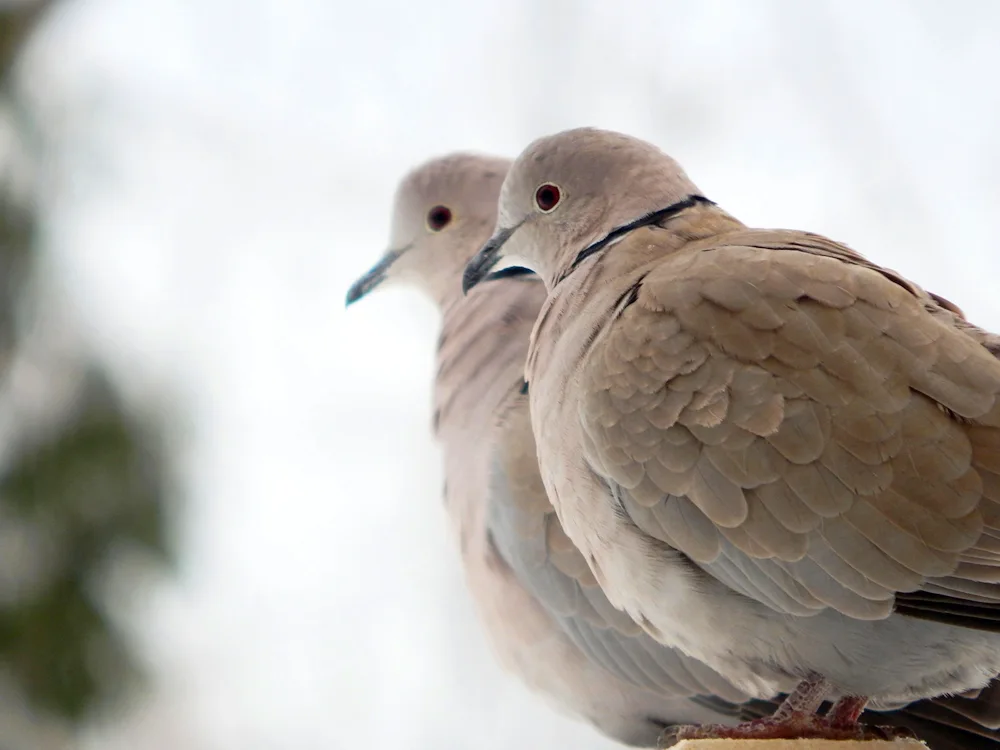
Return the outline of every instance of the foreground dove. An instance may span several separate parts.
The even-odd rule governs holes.
[[[581,128],[537,140],[518,157],[503,184],[496,231],[467,267],[462,287],[473,288],[502,255],[539,273],[550,293],[533,333],[526,374],[543,481],[564,528],[610,599],[660,642],[696,657],[753,695],[771,695],[793,678],[800,684],[773,717],[732,728],[681,728],[675,737],[865,736],[857,719],[867,701],[882,705],[982,688],[1000,667],[1000,384],[999,339],[969,324],[955,306],[830,239],[806,232],[749,229],[705,198],[676,162],[648,143],[615,133]],[[839,699],[825,718],[813,713],[826,696]]]
[[[445,504],[459,543],[467,583],[494,650],[505,667],[568,712],[588,720],[605,734],[627,744],[652,746],[665,727],[680,722],[723,721],[738,714],[733,702],[747,699],[727,681],[697,661],[656,643],[608,603],[582,558],[564,535],[548,502],[538,469],[526,395],[520,393],[531,328],[545,298],[545,288],[536,276],[506,271],[465,298],[460,283],[465,264],[491,233],[496,217],[497,198],[510,161],[458,153],[427,163],[407,175],[396,193],[389,252],[348,291],[348,305],[389,281],[400,280],[417,286],[436,302],[442,315],[434,398],[435,430],[445,458]]]

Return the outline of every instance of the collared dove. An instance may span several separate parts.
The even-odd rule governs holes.
[[[806,232],[750,229],[706,199],[675,161],[650,144],[617,133],[581,128],[536,140],[517,158],[502,187],[497,229],[466,269],[462,288],[474,287],[501,256],[535,270],[550,293],[534,330],[526,373],[543,482],[568,537],[584,555],[609,599],[659,641],[705,662],[752,695],[771,695],[789,679],[802,681],[774,718],[730,728],[681,729],[676,737],[860,736],[857,718],[868,699],[883,705],[983,688],[1000,667],[1000,380],[999,339],[967,322],[958,308],[837,242]],[[825,719],[812,713],[827,695],[840,699]],[[999,712],[994,700],[984,721],[996,725]]]
[[[490,234],[496,218],[497,197],[510,161],[466,154],[457,154],[429,161],[404,178],[396,194],[389,252],[347,292],[348,305],[387,281],[402,280],[418,286],[436,302],[443,313],[434,396],[434,423],[445,461],[445,504],[459,544],[467,583],[498,660],[531,688],[547,696],[565,711],[588,720],[607,736],[632,745],[652,746],[665,727],[679,722],[736,721],[743,694],[708,667],[649,638],[626,616],[609,605],[583,559],[562,533],[540,480],[526,396],[520,393],[531,328],[545,298],[544,284],[520,268],[500,273],[466,298],[460,283],[465,264]]]
[[[434,418],[447,465],[447,504],[460,544],[466,574],[480,616],[501,662],[530,686],[547,695],[569,712],[586,718],[606,734],[629,744],[652,746],[663,727],[677,722],[726,720],[733,717],[744,695],[703,665],[657,643],[609,605],[582,558],[563,533],[541,483],[526,396],[520,389],[531,327],[545,296],[541,282],[514,269],[493,275],[493,280],[462,300],[459,277],[467,260],[487,237],[495,220],[497,196],[508,161],[458,154],[432,161],[410,173],[397,192],[392,246],[406,251],[392,250],[347,293],[350,304],[384,282],[398,279],[417,284],[437,302],[443,314]],[[954,698],[951,706],[921,703],[890,715],[931,741],[934,750],[984,750],[994,746],[988,730],[976,721],[983,713],[979,699]],[[741,705],[743,717],[755,716],[767,703]]]

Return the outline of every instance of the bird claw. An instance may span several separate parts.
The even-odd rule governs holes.
[[[815,739],[868,741],[873,740],[891,740],[916,737],[913,733],[904,728],[853,723],[845,724],[826,717],[804,712],[792,712],[782,718],[765,717],[733,726],[719,725],[676,725],[666,728],[658,739],[657,748],[669,748],[684,740],[709,739],[734,739],[751,740],[780,739]]]

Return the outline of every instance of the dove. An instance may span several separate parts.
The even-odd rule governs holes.
[[[416,168],[401,184],[396,195],[391,250],[347,293],[349,305],[384,283],[409,283],[425,291],[443,312],[434,419],[446,462],[446,499],[478,614],[501,662],[527,685],[544,694],[565,711],[588,720],[605,734],[629,745],[652,746],[663,730],[680,721],[729,721],[756,716],[771,705],[763,701],[734,705],[747,697],[703,665],[650,639],[628,618],[611,607],[584,560],[563,532],[542,484],[522,375],[531,328],[546,295],[540,279],[517,268],[491,274],[491,280],[464,300],[459,290],[462,269],[492,230],[501,182],[509,161],[457,153]],[[919,732],[937,750],[992,748],[997,736],[982,722],[985,695],[951,699],[951,704],[919,703],[883,716]]]
[[[772,717],[732,727],[679,728],[674,737],[859,737],[861,710],[983,689],[1000,668],[1000,366],[996,336],[968,322],[957,306],[831,239],[804,231],[756,229],[746,226],[703,195],[677,162],[652,144],[619,133],[583,128],[537,139],[518,156],[503,182],[495,232],[466,267],[462,287],[471,295],[501,258],[536,271],[549,292],[532,334],[525,374],[543,484],[561,525],[609,599],[657,641],[706,663],[751,696],[771,696],[793,679],[798,685]],[[837,701],[823,718],[814,711],[826,697]]]
[[[531,327],[546,295],[541,280],[519,268],[492,274],[490,282],[464,300],[459,290],[462,269],[492,230],[501,182],[509,161],[458,154],[431,161],[411,172],[397,191],[391,250],[348,291],[349,305],[385,282],[411,283],[426,292],[442,311],[434,419],[446,462],[446,501],[459,542],[468,583],[492,645],[506,667],[569,713],[585,718],[607,735],[631,745],[652,746],[663,729],[681,721],[733,721],[736,716],[753,717],[770,705],[764,702],[734,705],[747,697],[705,666],[651,640],[629,618],[611,608],[582,557],[563,532],[542,484],[522,375]],[[923,702],[883,716],[921,733],[935,750],[995,747],[996,733],[981,723],[986,695],[951,699],[952,705]]]
[[[737,722],[740,702],[748,697],[711,669],[680,652],[658,644],[607,601],[581,555],[562,532],[543,487],[537,463],[527,395],[521,392],[531,329],[547,294],[542,282],[522,269],[503,270],[465,298],[460,284],[465,265],[491,233],[496,217],[498,194],[510,161],[492,157],[458,153],[431,160],[415,169],[400,182],[394,201],[390,249],[347,293],[348,306],[388,283],[405,283],[422,290],[442,312],[434,393],[434,430],[444,458],[445,505],[460,552],[465,577],[478,617],[501,664],[530,688],[543,695],[564,712],[590,722],[605,735],[629,745],[653,746],[666,727],[683,722]]]

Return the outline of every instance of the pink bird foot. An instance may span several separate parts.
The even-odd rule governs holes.
[[[859,724],[845,725],[834,722],[825,716],[796,712],[779,719],[768,717],[733,726],[719,725],[681,725],[669,728],[661,736],[658,744],[659,748],[668,748],[685,739],[802,739],[807,738],[837,740],[889,740],[914,736],[910,731],[902,728]]]
[[[802,682],[772,716],[757,719],[734,726],[718,725],[678,725],[666,729],[660,737],[658,744],[659,748],[669,748],[683,740],[708,739],[743,739],[748,740],[779,739],[823,739],[843,741],[890,740],[914,736],[909,730],[890,726],[864,725],[858,721],[868,701],[865,697],[846,697],[834,704],[826,715],[820,716],[816,712],[829,688],[825,680],[817,678]]]

